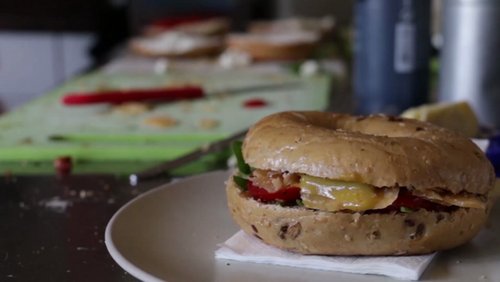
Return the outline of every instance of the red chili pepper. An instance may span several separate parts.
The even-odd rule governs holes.
[[[244,107],[249,108],[257,108],[267,106],[268,102],[266,100],[258,98],[253,98],[255,99],[250,99],[245,101],[244,103]]]
[[[300,198],[300,188],[296,187],[285,187],[275,192],[269,192],[261,187],[255,186],[250,180],[247,185],[247,189],[249,194],[255,199],[265,202],[281,201],[287,203],[294,202]]]

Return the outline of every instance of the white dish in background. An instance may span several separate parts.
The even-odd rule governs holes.
[[[217,244],[223,242],[239,229],[232,221],[226,206],[224,183],[230,173],[223,171],[218,171],[189,178],[157,188],[134,199],[119,210],[110,221],[105,231],[105,243],[113,259],[124,269],[138,279],[149,281],[241,281],[273,281],[277,282],[312,281],[398,281],[383,276],[363,275],[285,267],[220,260],[214,259],[214,252],[217,248]],[[500,207],[498,204],[491,214],[489,227],[481,232],[472,242],[453,250],[440,253],[420,279],[424,281],[500,281]]]

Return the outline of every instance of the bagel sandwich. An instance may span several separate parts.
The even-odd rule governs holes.
[[[272,60],[285,61],[302,60],[310,57],[318,46],[320,39],[319,34],[312,32],[297,32],[295,33],[265,34],[230,34],[226,39],[226,44],[229,50],[233,50],[246,53],[254,60],[259,61],[268,61]]]
[[[282,112],[265,117],[250,128],[242,144],[233,146],[239,167],[226,183],[228,208],[236,223],[246,232],[275,247],[303,254],[338,255],[399,255],[422,254],[453,248],[471,240],[485,224],[493,202],[491,194],[495,180],[493,168],[481,150],[467,138],[457,133],[422,121],[381,115],[361,116],[320,112]]]

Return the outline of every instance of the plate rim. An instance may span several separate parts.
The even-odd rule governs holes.
[[[136,202],[147,196],[158,192],[163,189],[171,183],[167,183],[159,186],[137,196],[131,199],[116,211],[108,222],[105,229],[104,239],[105,245],[109,254],[116,263],[124,270],[129,273],[133,276],[141,280],[150,281],[163,281],[158,278],[144,271],[128,260],[119,250],[115,244],[113,240],[113,229],[115,224],[124,211]]]
[[[215,170],[212,171],[190,176],[182,179],[172,181],[161,185],[137,196],[131,199],[116,211],[106,225],[104,236],[104,241],[107,251],[116,263],[124,270],[136,278],[145,281],[165,281],[141,269],[131,262],[121,253],[112,240],[113,226],[127,208],[146,197],[150,197],[152,195],[169,188],[171,186],[183,181],[194,180],[198,178],[206,177],[209,175],[229,172],[229,170]]]

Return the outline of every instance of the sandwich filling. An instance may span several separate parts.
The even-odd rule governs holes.
[[[377,212],[394,211],[409,212],[413,210],[422,209],[433,211],[448,211],[458,208],[467,208],[486,209],[486,196],[464,192],[457,194],[453,194],[437,187],[422,191],[414,190],[409,187],[378,187],[365,183],[335,179],[322,178],[305,174],[258,169],[253,169],[245,162],[241,151],[242,143],[236,142],[231,146],[237,160],[238,172],[232,179],[240,189],[250,197],[264,203],[277,203],[290,206],[297,205],[312,209],[328,211]]]
[[[304,174],[254,169],[247,179],[246,186],[243,190],[252,198],[265,203],[273,202],[288,205],[302,205],[307,208],[328,211],[349,211],[358,212],[374,210],[387,211],[399,210],[405,212],[422,208],[435,211],[445,211],[457,207],[486,209],[486,202],[482,197],[468,193],[454,194],[441,192],[437,190],[419,191],[411,191],[404,187],[377,187],[363,183],[339,180],[321,178]]]

